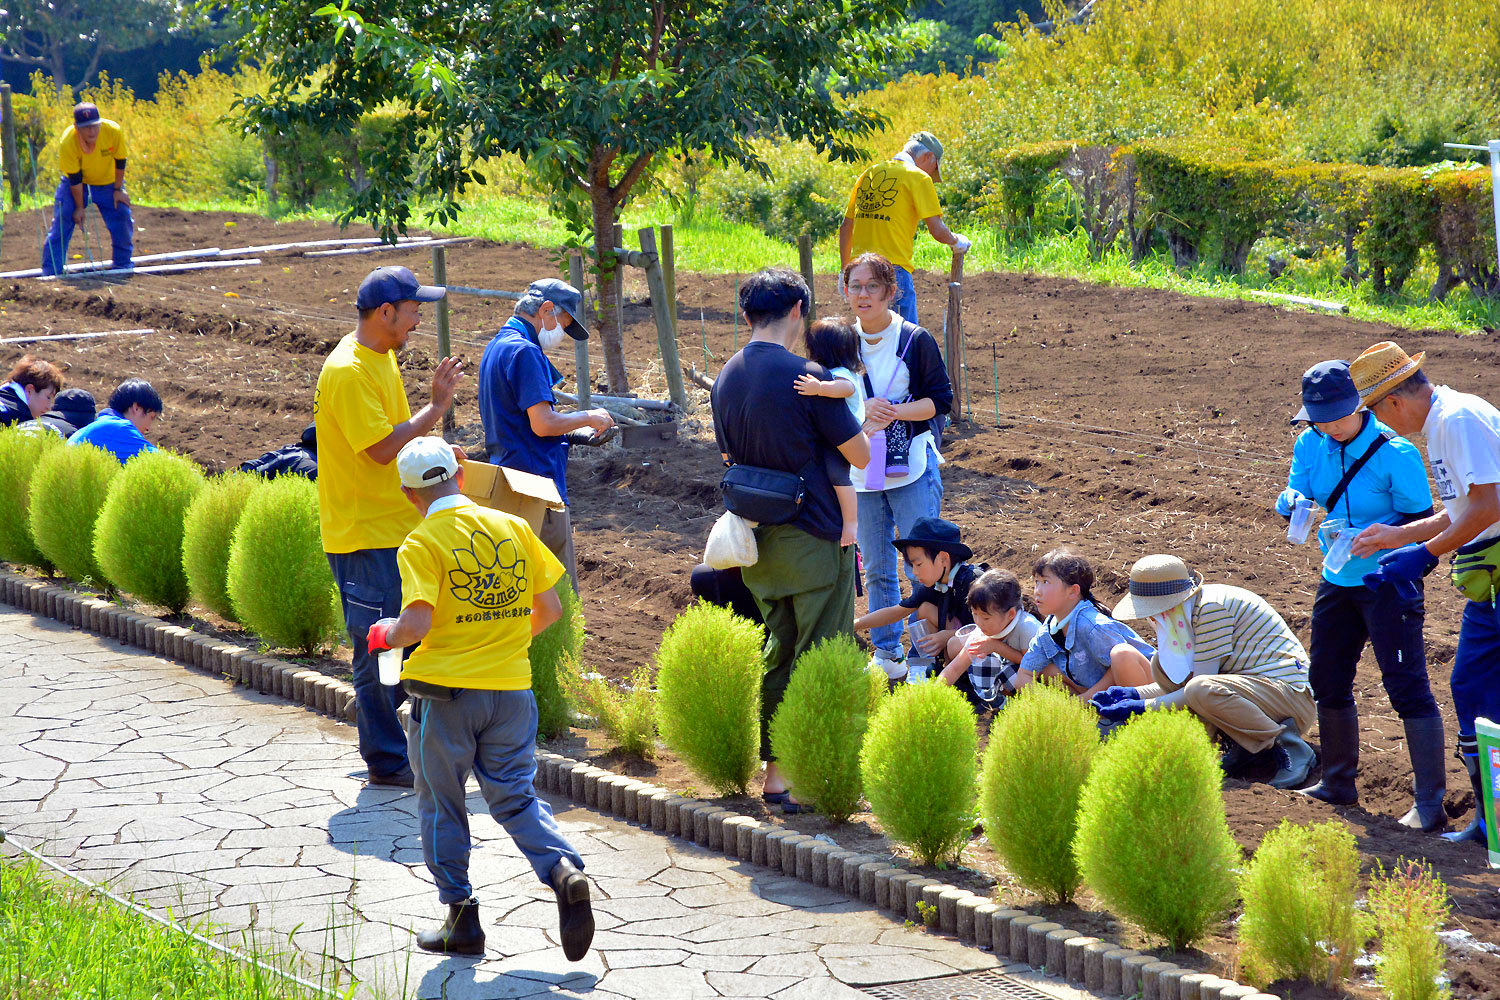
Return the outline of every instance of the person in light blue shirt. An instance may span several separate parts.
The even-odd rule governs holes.
[[[1446,827],[1442,720],[1430,690],[1423,643],[1424,599],[1421,581],[1382,582],[1376,587],[1365,586],[1364,576],[1378,571],[1378,555],[1351,559],[1337,571],[1325,562],[1312,613],[1310,681],[1317,707],[1324,768],[1322,780],[1305,794],[1339,806],[1357,802],[1358,712],[1353,699],[1354,672],[1367,641],[1372,646],[1390,702],[1403,721],[1416,783],[1416,803],[1400,823],[1429,832]],[[1302,381],[1303,406],[1292,420],[1311,424],[1295,441],[1287,488],[1276,498],[1276,512],[1287,518],[1301,500],[1311,500],[1356,532],[1372,524],[1402,524],[1431,515],[1433,501],[1420,451],[1362,408],[1347,361],[1326,361],[1307,370]],[[1320,530],[1319,543],[1326,555],[1335,540],[1331,530]]]
[[[156,450],[147,437],[163,409],[162,399],[148,381],[133,377],[125,381],[111,394],[108,407],[101,411],[93,421],[77,431],[68,441],[69,445],[90,444],[110,452],[123,464],[140,452]]]

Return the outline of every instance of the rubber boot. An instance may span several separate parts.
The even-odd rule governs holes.
[[[550,876],[550,883],[556,895],[559,909],[559,933],[565,956],[571,962],[580,961],[587,953],[592,941],[595,925],[591,907],[589,882],[570,860],[564,858],[555,865]]]
[[[1470,824],[1462,830],[1443,834],[1443,839],[1453,842],[1471,842],[1487,843],[1484,815],[1483,791],[1479,765],[1477,739],[1470,737],[1459,741],[1457,754],[1463,763],[1469,775],[1475,798],[1475,815]]]
[[[1414,780],[1415,802],[1413,808],[1398,821],[1404,826],[1430,833],[1445,829],[1449,823],[1443,804],[1446,788],[1444,761],[1444,727],[1441,717],[1435,717],[1403,720],[1409,756],[1411,760]]]
[[[1272,749],[1277,754],[1278,770],[1269,783],[1273,787],[1284,789],[1295,789],[1304,783],[1316,758],[1315,751],[1300,737],[1293,719],[1280,720],[1284,728],[1276,738]]]
[[[1344,708],[1318,709],[1317,713],[1321,740],[1320,747],[1323,764],[1323,772],[1320,782],[1300,793],[1336,806],[1354,805],[1358,798],[1356,784],[1359,751],[1358,736],[1358,708],[1352,705]]]
[[[448,918],[441,927],[418,934],[417,943],[422,949],[432,952],[467,955],[483,955],[485,935],[480,921],[477,898],[472,898],[448,905]]]

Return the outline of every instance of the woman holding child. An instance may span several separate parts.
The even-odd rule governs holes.
[[[938,345],[928,330],[904,320],[894,310],[899,292],[894,265],[880,254],[866,253],[853,260],[843,272],[846,299],[854,315],[863,366],[864,430],[873,437],[870,469],[853,471],[853,485],[857,492],[858,534],[870,609],[895,606],[900,599],[897,553],[891,542],[911,532],[919,518],[939,516],[943,491],[939,469],[942,420],[951,408],[953,390]],[[876,650],[874,662],[894,681],[906,676],[902,622],[872,629],[871,640]],[[938,653],[949,637],[935,634],[918,642],[921,653]]]

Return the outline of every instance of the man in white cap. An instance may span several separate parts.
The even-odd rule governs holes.
[[[587,339],[580,291],[565,282],[551,278],[534,281],[515,306],[514,313],[485,347],[480,364],[478,398],[489,462],[552,479],[565,506],[562,511],[547,511],[539,533],[543,541],[561,559],[576,589],[577,579],[566,479],[568,448],[571,443],[601,443],[614,426],[613,416],[601,408],[565,413],[556,412],[554,388],[561,377],[545,355],[542,346],[555,342],[565,333],[577,340]]]
[[[567,959],[578,962],[588,950],[595,928],[582,858],[565,840],[547,803],[535,794],[535,752],[538,718],[528,654],[532,638],[561,617],[561,604],[553,588],[564,570],[523,519],[473,503],[461,494],[464,472],[451,447],[437,437],[419,437],[403,446],[396,459],[401,491],[422,520],[400,546],[401,611],[399,618],[383,618],[368,629],[367,642],[372,651],[417,646],[402,667],[402,686],[414,698],[406,730],[413,767],[424,858],[449,913],[441,927],[417,935],[419,947],[432,952],[483,955],[485,938],[469,876],[470,841],[465,785],[472,772],[493,818],[505,828],[538,876],[558,897],[560,939]]]
[[[395,460],[402,445],[433,430],[450,404],[463,373],[459,359],[442,358],[431,380],[431,402],[412,415],[394,353],[404,347],[419,321],[420,304],[443,298],[445,288],[422,285],[408,268],[387,266],[373,270],[357,291],[357,330],[343,337],[326,359],[317,383],[313,406],[320,469],[317,483],[322,543],[332,569],[352,645],[359,745],[372,784],[412,788],[405,738],[396,711],[403,698],[400,689],[379,685],[377,657],[366,648],[365,637],[371,623],[398,610],[401,588],[395,551],[420,518],[399,495]]]
[[[945,224],[934,182],[941,182],[942,145],[931,132],[923,131],[913,134],[899,153],[864,170],[853,187],[839,232],[840,264],[840,285],[850,261],[867,252],[878,253],[896,266],[899,293],[894,308],[907,322],[918,323],[913,275],[912,249],[919,224],[925,225],[934,240],[952,247],[955,255],[963,255],[971,245],[966,237],[953,233]]]
[[[1141,711],[1181,706],[1193,711],[1213,732],[1221,732],[1231,743],[1223,763],[1232,774],[1261,752],[1272,751],[1277,772],[1269,783],[1278,788],[1296,788],[1305,783],[1315,755],[1301,735],[1314,723],[1316,708],[1309,680],[1309,658],[1304,648],[1279,614],[1261,597],[1240,587],[1205,583],[1174,555],[1147,555],[1132,566],[1127,595],[1113,610],[1118,620],[1152,619],[1157,631],[1157,650],[1151,662],[1154,683],[1141,687],[1109,687],[1091,700],[1105,721],[1120,722]]]
[[[1388,549],[1379,559],[1379,571],[1365,576],[1366,585],[1420,580],[1437,566],[1440,556],[1452,554],[1450,578],[1468,600],[1464,609],[1450,683],[1458,725],[1457,755],[1468,772],[1475,795],[1475,817],[1466,829],[1443,835],[1453,841],[1485,841],[1484,799],[1475,723],[1478,716],[1500,723],[1500,604],[1497,600],[1500,568],[1500,410],[1481,397],[1431,383],[1421,369],[1425,353],[1409,356],[1393,341],[1372,345],[1351,363],[1351,374],[1366,408],[1398,434],[1423,433],[1432,474],[1444,509],[1430,517],[1401,525],[1372,524],[1356,538],[1352,554],[1361,558]]]

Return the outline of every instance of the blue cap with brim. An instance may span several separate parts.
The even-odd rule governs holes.
[[[410,269],[400,266],[384,266],[374,270],[362,281],[357,294],[356,307],[361,310],[375,308],[383,304],[411,300],[422,302],[431,302],[443,299],[447,293],[444,287],[422,285]]]
[[[574,321],[564,327],[565,332],[575,340],[587,340],[589,333],[583,321],[582,293],[570,284],[559,279],[546,278],[534,281],[528,286],[527,294],[539,296],[545,301],[553,303],[555,307],[564,311]]]
[[[1327,423],[1339,420],[1356,412],[1361,406],[1359,394],[1351,375],[1348,361],[1332,360],[1320,363],[1308,369],[1303,375],[1301,392],[1303,405],[1292,419],[1292,423],[1302,422]]]

